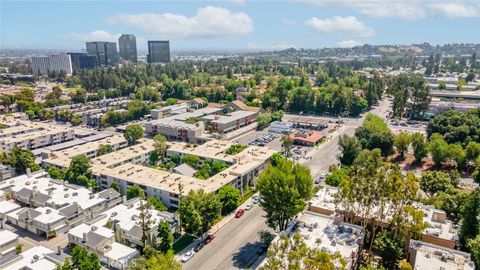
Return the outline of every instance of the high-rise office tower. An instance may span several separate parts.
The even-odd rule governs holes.
[[[136,37],[132,34],[122,34],[119,39],[119,54],[121,59],[127,61],[131,61],[129,62],[136,63],[137,61],[137,56]]]
[[[116,65],[119,61],[119,59],[116,44],[115,42],[86,42],[87,54],[95,56],[97,65]]]
[[[35,57],[31,57],[32,66],[32,70],[34,75],[48,75],[49,72],[56,71],[54,72],[64,71],[66,75],[72,75],[72,65],[70,56],[67,54],[61,54],[59,55],[39,56]]]
[[[92,55],[88,55],[85,53],[70,52],[69,54],[71,59],[73,70],[86,69],[92,69],[96,67],[96,57]]]
[[[148,41],[148,54],[147,59],[148,63],[163,63],[170,62],[170,54],[169,41]]]

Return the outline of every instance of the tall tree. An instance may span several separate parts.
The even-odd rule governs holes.
[[[240,190],[235,187],[232,185],[226,185],[219,189],[218,196],[219,199],[222,204],[222,214],[225,215],[229,213],[238,207],[241,197]]]
[[[151,210],[152,206],[142,197],[139,202],[140,202],[138,210],[139,210],[138,221],[137,219],[136,223],[142,230],[142,236],[141,240],[143,245],[142,250],[143,252],[149,245],[151,240],[150,237],[151,229],[154,224],[154,222]]]
[[[178,211],[182,222],[182,226],[186,232],[199,236],[207,232],[211,227],[215,219],[217,219],[221,212],[222,205],[217,196],[211,193],[207,193],[202,189],[196,192],[192,190],[184,197],[180,200],[179,209]]]
[[[80,246],[75,246],[72,250],[71,254],[72,258],[72,264],[74,268],[74,269],[83,270],[100,270],[101,268],[100,262],[97,255],[95,253],[91,253],[89,252],[84,248]]]
[[[131,261],[128,268],[130,270],[166,270],[164,269],[173,270],[181,270],[182,268],[181,264],[175,259],[173,252],[169,252],[165,254],[163,253],[156,253],[149,257],[140,257],[136,259]]]
[[[136,141],[144,136],[144,131],[142,127],[140,125],[136,124],[131,124],[133,125],[128,125],[125,130],[124,136],[128,143],[131,145],[135,144]]]
[[[356,137],[344,134],[340,136],[338,144],[339,144],[341,155],[340,153],[339,159],[342,165],[346,165],[347,166],[352,165],[353,162],[362,149],[362,147],[359,141],[358,141]]]
[[[160,241],[158,244],[158,250],[162,251],[164,254],[172,249],[174,239],[169,223],[163,220],[158,224],[157,231],[157,236]]]
[[[346,260],[338,253],[331,254],[327,252],[313,247],[314,248],[307,247],[304,241],[299,233],[295,233],[291,238],[283,234],[278,241],[272,243],[267,253],[266,263],[259,268],[260,270],[281,269],[305,269],[309,270],[318,269],[343,269],[346,264]]]
[[[293,147],[293,143],[289,136],[288,135],[284,135],[283,137],[282,135],[281,142],[282,152],[286,157],[290,157],[291,156],[291,152]]]
[[[158,134],[153,137],[154,143],[154,147],[155,151],[160,158],[165,158],[167,149],[167,141],[165,136]]]
[[[397,150],[400,154],[401,158],[403,159],[405,158],[405,154],[407,151],[411,141],[411,137],[409,133],[405,132],[401,132],[395,137],[394,144],[394,145]]]
[[[308,200],[313,196],[313,181],[309,169],[303,166],[284,159],[279,162],[276,166],[268,165],[266,169],[261,173],[257,182],[257,187],[260,193],[261,201],[260,205],[266,212],[267,222],[269,226],[275,229],[284,230],[293,217],[304,209]]]
[[[419,162],[428,155],[428,145],[426,139],[424,135],[418,132],[417,132],[413,134],[412,135],[412,145],[414,152],[415,159],[418,163]]]
[[[473,239],[480,234],[480,190],[478,187],[476,190],[466,197],[462,206],[460,215],[461,217],[462,223],[460,231],[460,242],[463,247],[467,247],[468,240]]]

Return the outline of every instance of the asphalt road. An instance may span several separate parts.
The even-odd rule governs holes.
[[[248,211],[240,218],[234,219],[217,232],[214,240],[205,246],[189,261],[183,265],[183,270],[209,270],[248,269],[259,257],[257,251],[261,249],[260,238],[258,232],[265,230],[270,230],[265,222],[264,212],[259,205],[255,205],[252,209]]]
[[[345,122],[342,127],[329,135],[330,139],[319,145],[317,149],[312,151],[309,155],[312,159],[302,159],[298,161],[310,168],[313,177],[316,178],[321,171],[328,171],[328,167],[332,164],[338,164],[338,156],[340,153],[338,143],[340,135],[353,135],[356,128],[362,124],[364,117],[359,118],[347,118],[343,119]],[[390,110],[391,102],[385,98],[384,100],[380,101],[378,106],[369,111],[385,119],[387,115],[387,111]]]

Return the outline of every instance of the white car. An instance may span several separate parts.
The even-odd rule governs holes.
[[[245,210],[247,210],[247,211],[253,208],[253,204],[248,204],[245,206]]]
[[[186,263],[188,261],[193,257],[195,253],[193,249],[192,249],[181,256],[181,261],[182,263]]]

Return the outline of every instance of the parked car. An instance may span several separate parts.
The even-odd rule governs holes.
[[[252,197],[252,202],[253,204],[257,204],[261,201],[260,200],[259,196],[256,195]]]
[[[210,234],[204,239],[203,243],[206,244],[210,243],[215,237],[214,235]]]
[[[247,211],[253,208],[253,204],[248,204],[245,206],[245,210],[247,210]]]
[[[206,244],[202,241],[200,242],[195,246],[194,250],[195,252],[199,252],[204,246]]]
[[[182,263],[186,263],[188,261],[194,256],[195,252],[193,249],[191,250],[190,250],[185,253],[181,256],[181,261]]]
[[[237,211],[235,215],[235,218],[240,218],[245,212],[245,210],[244,209],[241,209],[237,210]]]

